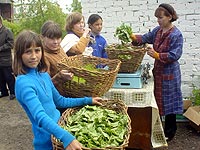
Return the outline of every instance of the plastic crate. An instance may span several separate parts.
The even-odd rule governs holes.
[[[117,89],[111,88],[109,91],[104,94],[103,98],[110,99],[119,99],[123,101],[126,105],[130,106],[134,105],[135,106],[142,106],[151,105],[151,100],[153,95],[152,91],[144,89]]]
[[[152,130],[152,140],[153,138],[152,143],[154,145],[154,149],[156,147],[164,146],[167,146],[167,144],[164,133],[162,128],[162,124],[160,118],[158,118],[155,123]]]

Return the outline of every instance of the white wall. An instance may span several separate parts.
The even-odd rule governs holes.
[[[179,61],[181,65],[182,77],[182,86],[183,96],[186,97],[190,96],[193,84],[196,86],[200,87],[200,0],[139,0],[141,1],[135,0],[82,0],[81,2],[83,7],[82,11],[87,21],[89,15],[93,13],[98,13],[103,19],[103,27],[102,34],[106,39],[109,44],[118,42],[114,35],[115,29],[123,22],[127,24],[131,25],[134,33],[139,33],[143,34],[154,28],[157,24],[156,17],[154,17],[154,12],[158,5],[162,3],[168,3],[172,5],[175,9],[180,19],[173,23],[181,30],[184,37],[184,41],[183,54]],[[143,63],[148,62],[153,63],[153,61],[147,54],[144,58]]]

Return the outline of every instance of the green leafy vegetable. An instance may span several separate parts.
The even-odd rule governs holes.
[[[127,133],[128,117],[122,113],[118,113],[112,110],[107,109],[95,106],[89,106],[87,105],[74,114],[68,117],[67,124],[68,125],[62,127],[67,130],[73,134],[76,137],[78,141],[82,143],[84,147],[91,148],[102,148],[110,146],[120,146],[123,142],[125,138],[125,134]]]
[[[121,41],[122,45],[127,44],[125,43],[131,42],[131,40],[130,36],[133,32],[131,27],[123,23],[118,27],[117,26],[114,36],[116,37]]]

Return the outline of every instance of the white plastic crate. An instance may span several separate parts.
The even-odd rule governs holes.
[[[155,123],[152,130],[152,144],[154,145],[154,149],[156,147],[167,146],[167,144],[164,133],[162,128],[162,124],[160,118],[158,118]]]
[[[154,96],[152,90],[152,85],[153,84],[149,83],[145,85],[144,88],[140,89],[120,89],[112,88],[107,92],[104,94],[103,98],[110,99],[118,99],[123,100],[126,105],[129,106],[147,106],[151,105],[152,96]]]

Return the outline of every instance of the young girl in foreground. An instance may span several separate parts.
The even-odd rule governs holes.
[[[32,128],[34,137],[33,143],[34,147],[34,150],[52,150],[51,134],[62,141],[65,149],[70,150],[81,150],[81,144],[76,140],[74,136],[67,131],[61,128],[57,123],[60,117],[60,112],[56,108],[56,106],[69,108],[71,107],[80,106],[88,104],[96,104],[101,105],[102,99],[98,97],[70,98],[66,98],[60,95],[54,86],[48,73],[46,72],[47,68],[44,57],[44,53],[41,41],[39,35],[31,31],[22,31],[18,36],[16,40],[15,46],[14,61],[14,72],[16,76],[17,74],[15,89],[17,99],[26,112],[32,124]]]

